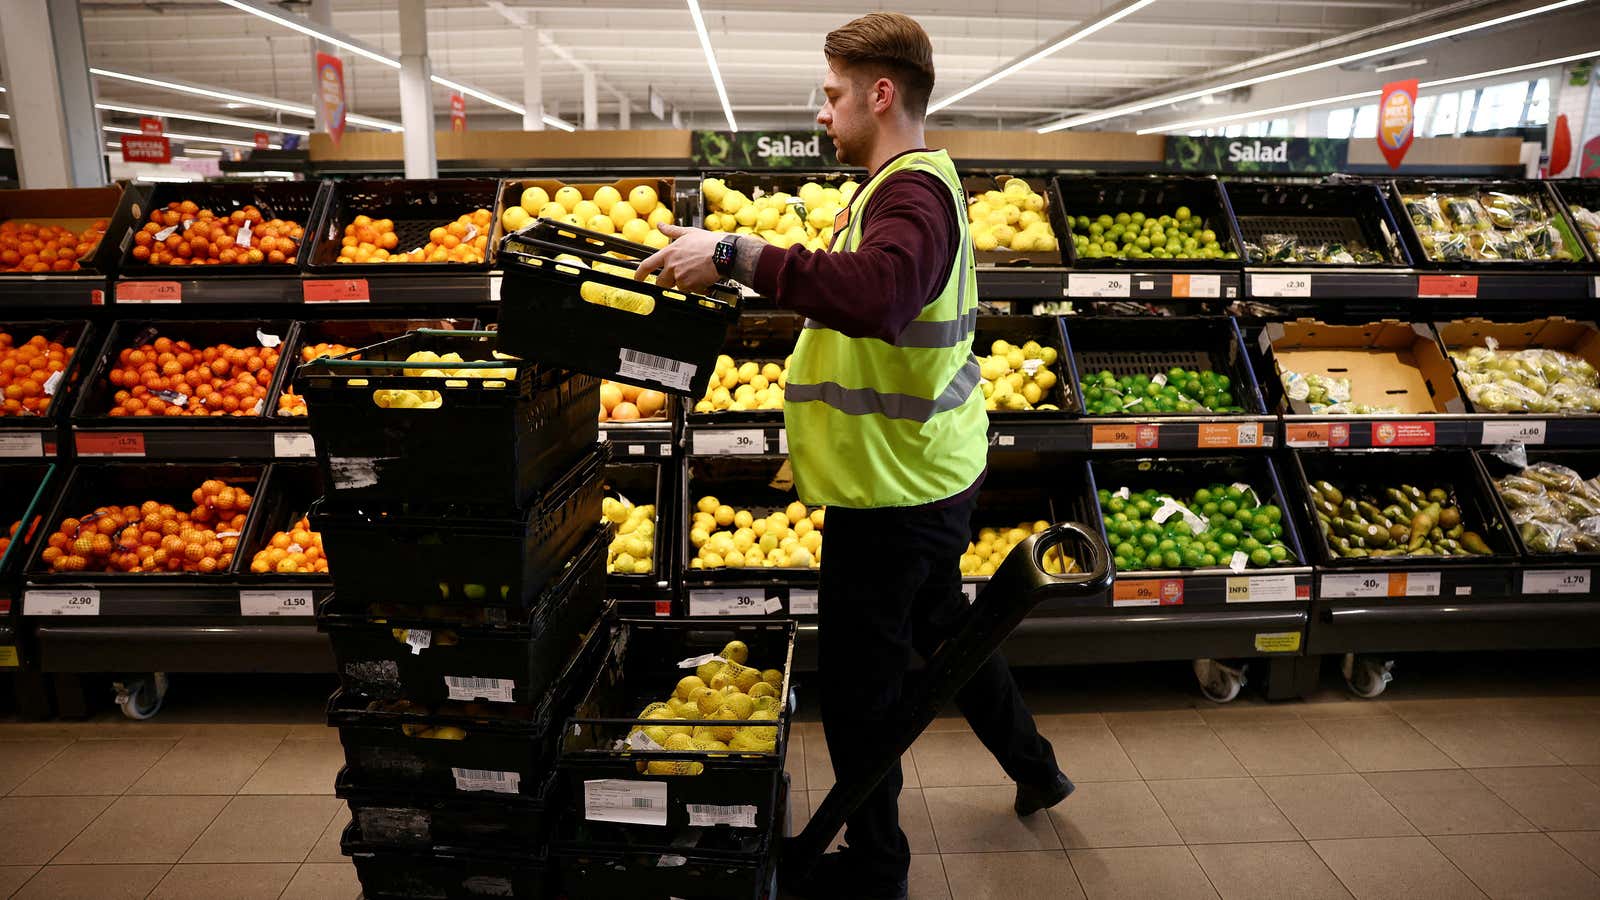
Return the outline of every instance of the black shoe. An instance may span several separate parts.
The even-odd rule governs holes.
[[[1058,771],[1050,781],[1042,785],[1018,784],[1014,806],[1016,813],[1022,817],[1028,816],[1040,810],[1052,807],[1064,800],[1075,790],[1075,786],[1066,775]]]
[[[825,853],[807,874],[785,877],[783,870],[779,872],[780,891],[782,895],[809,900],[908,900],[908,882],[904,877],[894,884],[867,882],[861,877],[848,850]]]

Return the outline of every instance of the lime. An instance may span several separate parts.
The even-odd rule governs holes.
[[[1174,216],[1177,221],[1181,222],[1189,220],[1192,215],[1191,210],[1186,206],[1180,206],[1176,211]]]
[[[1237,534],[1230,532],[1224,532],[1219,539],[1219,545],[1225,550],[1232,550],[1238,547],[1240,540]]]
[[[1218,506],[1218,512],[1224,516],[1233,517],[1239,508],[1237,498],[1230,498],[1222,501]]]
[[[1160,568],[1164,563],[1164,555],[1158,551],[1152,551],[1146,556],[1145,563],[1148,568]]]
[[[1147,550],[1154,549],[1157,545],[1159,540],[1156,534],[1146,532],[1138,536],[1138,542],[1140,546]]]
[[[1166,552],[1163,556],[1163,563],[1168,568],[1179,568],[1183,563],[1180,553],[1174,550]]]
[[[1284,561],[1290,557],[1287,548],[1281,544],[1275,544],[1269,548],[1269,554],[1274,561]]]
[[[1263,527],[1254,529],[1249,533],[1263,544],[1270,543],[1275,537],[1272,533],[1270,527]]]
[[[1262,515],[1266,516],[1269,524],[1275,524],[1279,522],[1282,514],[1280,508],[1275,505],[1267,505],[1262,508]]]
[[[1264,548],[1258,547],[1249,552],[1250,561],[1252,565],[1259,567],[1264,567],[1269,565],[1272,561],[1272,557],[1269,551]]]

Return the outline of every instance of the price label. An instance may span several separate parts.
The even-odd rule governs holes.
[[[117,284],[115,290],[115,298],[117,303],[165,303],[170,304],[182,302],[182,287],[179,282],[161,281],[124,281]]]
[[[1304,273],[1297,274],[1255,274],[1251,276],[1251,292],[1253,297],[1280,298],[1307,298],[1311,296],[1312,275]]]
[[[693,452],[697,455],[707,456],[724,455],[757,455],[765,453],[766,448],[765,433],[760,429],[741,429],[739,430],[715,430],[694,432],[693,441]]]
[[[514,794],[519,793],[520,781],[520,773],[507,771],[482,770],[459,768],[451,768],[457,791],[478,791]]]
[[[1172,298],[1219,298],[1221,294],[1221,275],[1184,274],[1173,274],[1172,279]]]
[[[668,785],[665,781],[647,780],[600,779],[584,781],[584,813],[587,820],[665,826],[668,818]]]
[[[1077,298],[1126,298],[1130,296],[1131,282],[1129,276],[1118,274],[1109,275],[1070,273],[1068,277],[1067,296]]]
[[[1113,607],[1183,605],[1183,579],[1119,580],[1113,584]]]
[[[489,276],[488,285],[489,302],[500,302],[501,298],[503,276],[500,274],[493,274]]]
[[[1478,291],[1478,275],[1418,275],[1418,298],[1476,298]]]
[[[1432,422],[1373,422],[1370,428],[1371,445],[1375,447],[1396,446],[1433,446],[1436,442],[1436,424]]]
[[[76,452],[80,457],[142,457],[146,455],[144,435],[139,433],[78,432],[74,436]]]
[[[307,303],[359,303],[370,302],[369,286],[366,279],[319,279],[302,282],[303,301]]]
[[[85,589],[63,590],[30,590],[24,593],[24,614],[30,616],[98,616],[100,611],[100,593],[97,589]]]
[[[1392,598],[1435,596],[1441,594],[1441,572],[1393,572],[1389,573],[1350,574],[1326,574],[1322,576],[1321,593],[1323,597],[1331,599]]]
[[[310,616],[314,614],[311,590],[240,590],[240,610],[242,616]]]
[[[1514,420],[1510,421],[1487,421],[1483,423],[1482,444],[1490,446],[1512,442],[1541,445],[1545,443],[1547,423],[1542,420]]]
[[[778,450],[778,454],[787,455],[789,451],[786,433],[786,429],[779,429],[777,436]]]
[[[275,432],[274,437],[274,456],[282,458],[313,458],[315,454],[315,443],[311,434],[299,432]]]
[[[1349,447],[1350,427],[1348,423],[1338,422],[1314,422],[1310,423],[1285,423],[1286,444],[1291,447]]]
[[[817,590],[791,589],[789,599],[789,612],[791,616],[806,615],[816,615],[818,611],[818,597],[819,593]]]
[[[1261,446],[1262,432],[1260,423],[1253,422],[1243,423],[1202,423],[1198,426],[1197,445],[1200,449],[1215,448],[1255,448]]]
[[[1296,599],[1295,579],[1293,575],[1274,575],[1270,576],[1249,576],[1231,577],[1227,579],[1225,600],[1230,603],[1290,602]]]
[[[1148,423],[1121,425],[1094,425],[1091,429],[1091,449],[1153,449],[1159,446],[1159,425]]]
[[[1584,594],[1589,592],[1591,587],[1591,569],[1566,569],[1564,570],[1530,570],[1523,573],[1522,584],[1522,594]]]
[[[704,590],[692,591],[690,595],[689,611],[690,617],[712,617],[754,615],[762,614],[766,599],[760,591],[741,589],[731,590]]]
[[[36,432],[30,433],[0,434],[0,457],[39,457],[44,455],[43,434]]]

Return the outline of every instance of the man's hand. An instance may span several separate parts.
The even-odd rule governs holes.
[[[655,282],[658,286],[696,293],[701,292],[721,278],[713,262],[713,249],[724,235],[701,229],[664,223],[659,226],[660,231],[673,241],[667,248],[663,248],[641,262],[634,275],[635,280],[643,280],[659,268],[660,272]]]

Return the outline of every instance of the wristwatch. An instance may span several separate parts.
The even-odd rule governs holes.
[[[737,253],[737,235],[730,234],[722,238],[714,247],[712,257],[713,264],[719,274],[724,277],[729,277],[732,272]]]

